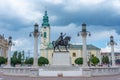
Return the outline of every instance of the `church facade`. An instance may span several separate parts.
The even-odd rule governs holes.
[[[7,58],[8,45],[8,41],[4,38],[4,35],[0,35],[0,56]]]
[[[45,11],[45,13],[43,17],[43,22],[41,28],[41,36],[40,51],[40,56],[42,56],[48,58],[48,59],[50,63],[51,65],[52,63],[52,59],[54,51],[53,46],[50,40],[50,35],[51,37],[50,33],[50,29],[49,18],[47,14],[47,11]],[[70,44],[70,46],[69,51],[71,60],[71,64],[76,64],[74,62],[76,58],[81,57],[82,57],[82,45],[78,45]],[[89,45],[87,45],[87,57],[89,61],[90,55],[92,55],[97,56],[101,61],[100,48],[97,47],[91,44]],[[64,50],[65,52],[65,48],[61,47],[63,52]]]

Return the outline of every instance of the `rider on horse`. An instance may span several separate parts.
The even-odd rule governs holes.
[[[71,38],[70,36],[66,36],[65,38],[63,37],[67,34],[62,35],[64,34],[62,32],[59,37],[56,41],[52,41],[52,44],[55,52],[56,46],[58,50],[61,51],[59,48],[59,46],[65,46],[66,51],[68,51],[69,42]]]
[[[66,34],[63,35],[62,31],[61,34],[59,38],[58,39],[58,40],[60,44],[64,44],[64,42],[63,38]]]

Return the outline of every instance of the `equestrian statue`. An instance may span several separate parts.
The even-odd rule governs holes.
[[[66,51],[68,52],[69,42],[71,38],[70,36],[66,36],[64,39],[64,37],[66,34],[63,35],[63,33],[60,33],[60,35],[58,39],[56,41],[52,41],[52,44],[55,52],[56,46],[59,51],[60,53],[61,51],[59,47],[60,46],[65,46]]]

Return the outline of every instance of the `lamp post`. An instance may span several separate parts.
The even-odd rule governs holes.
[[[87,49],[86,45],[87,47],[86,43],[86,39],[87,35],[91,36],[90,32],[86,30],[86,24],[84,22],[82,25],[82,31],[78,32],[78,35],[79,37],[81,33],[83,45],[82,47],[82,51],[83,61],[83,67],[86,67],[87,65]]]
[[[111,46],[111,54],[112,62],[112,66],[117,66],[115,64],[115,60],[114,49],[114,45],[118,45],[117,44],[114,40],[114,37],[112,36],[110,36],[110,42],[107,44]]]
[[[34,38],[34,60],[33,64],[34,68],[36,66],[38,66],[38,38],[40,34],[39,30],[39,26],[36,22],[34,26],[34,31],[32,32],[30,32],[29,36],[31,37],[33,34]]]
[[[7,66],[11,66],[11,49],[12,45],[14,45],[12,41],[12,37],[10,36],[9,35],[8,42],[8,61]]]

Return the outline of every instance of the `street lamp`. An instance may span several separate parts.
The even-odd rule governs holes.
[[[34,59],[33,66],[37,66],[38,64],[38,38],[41,33],[40,31],[39,33],[39,26],[36,22],[34,26],[34,31],[32,33],[31,31],[29,35],[31,38],[32,34],[34,38]]]
[[[82,45],[82,50],[83,62],[83,67],[86,67],[87,65],[87,53],[86,40],[87,35],[90,36],[91,36],[91,34],[88,30],[87,32],[86,25],[84,22],[82,25],[82,31],[79,31],[77,35],[80,36],[81,34],[82,38],[83,46]]]
[[[114,45],[118,45],[117,44],[114,40],[114,37],[112,36],[110,36],[110,42],[107,44],[111,46],[111,54],[112,62],[112,66],[115,66],[115,60],[114,49]]]
[[[12,37],[10,36],[9,35],[8,42],[8,61],[7,66],[11,66],[11,49],[12,45],[14,45],[12,41]]]

